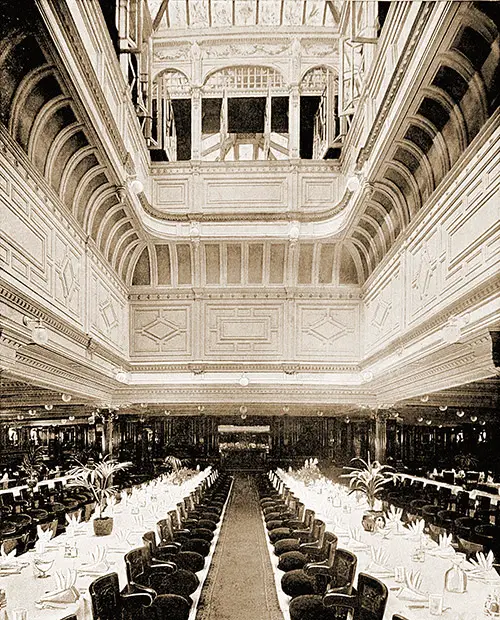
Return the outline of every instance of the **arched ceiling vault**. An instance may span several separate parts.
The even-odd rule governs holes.
[[[90,236],[115,270],[122,276],[123,260],[135,247],[141,233],[129,207],[121,201],[111,172],[99,151],[99,145],[90,140],[84,118],[80,116],[78,106],[64,86],[64,77],[47,51],[39,23],[32,27],[27,19],[20,30],[16,21],[7,15],[0,29],[2,43],[0,47],[0,118],[10,134],[19,144],[35,167],[60,198],[60,206],[73,216],[80,225],[84,234]]]
[[[348,235],[362,256],[363,265],[367,276],[382,259],[387,251],[456,163],[499,104],[500,82],[499,70],[500,42],[500,13],[494,3],[476,2],[470,5],[465,3],[460,9],[455,26],[456,32],[450,47],[438,55],[427,83],[420,87],[412,109],[401,129],[399,138],[394,142],[391,153],[377,178],[372,180],[373,190],[360,215]]]

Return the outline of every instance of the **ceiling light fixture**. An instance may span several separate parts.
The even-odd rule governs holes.
[[[61,396],[62,401],[67,403],[71,401],[72,397],[71,395],[64,393]]]
[[[475,423],[478,419],[479,418],[475,415],[472,415],[470,418],[471,422]]]
[[[429,401],[429,395],[425,394],[427,395],[422,395],[420,398],[421,402],[425,403]]]
[[[372,381],[374,376],[372,372],[369,370],[365,370],[361,372],[361,377],[363,381],[364,382],[368,382]]]
[[[128,373],[123,370],[124,369],[118,368],[114,370],[114,374],[115,378],[118,382],[125,383],[126,383],[128,378]]]
[[[431,419],[427,419],[426,422],[426,423],[428,426],[432,424],[432,420]]]
[[[465,415],[465,411],[463,410],[457,410],[456,415],[460,418],[461,418]]]
[[[417,421],[421,423],[422,421],[423,423],[423,417],[421,416],[417,418]]]
[[[139,194],[143,192],[144,191],[144,187],[143,183],[139,180],[135,179],[130,182],[129,187],[131,192],[135,194]]]
[[[349,424],[350,423],[350,419],[351,418],[347,417],[345,419],[346,424]]]
[[[69,421],[73,421],[75,420],[75,416],[71,415],[73,416],[69,416],[68,419]]]
[[[242,374],[239,380],[239,384],[243,387],[247,387],[249,384],[249,380],[245,373],[242,373]]]
[[[358,177],[359,176],[352,175],[347,179],[346,186],[348,190],[352,193],[356,192],[360,187],[361,185],[360,181]]]
[[[446,405],[441,405],[440,404],[439,409],[441,412],[445,412],[448,408],[448,406]]]
[[[49,338],[49,334],[47,329],[42,323],[41,319],[35,319],[24,315],[23,320],[23,324],[26,326],[31,328],[31,334],[33,342],[40,345],[44,345],[48,343]]]
[[[53,405],[51,404],[45,404],[44,407],[47,411],[51,411],[53,409]]]
[[[164,410],[164,414],[165,416],[169,416],[171,415],[171,411],[169,410]]]
[[[28,413],[31,416],[35,416],[36,414],[36,410],[32,409],[30,409],[29,408]]]

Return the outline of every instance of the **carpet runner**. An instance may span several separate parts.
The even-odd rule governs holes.
[[[197,610],[196,620],[283,620],[276,592],[272,567],[269,557],[256,486],[252,476],[235,474],[231,495],[217,545]]]

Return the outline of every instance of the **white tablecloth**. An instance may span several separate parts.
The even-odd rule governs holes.
[[[443,594],[445,612],[440,617],[444,620],[485,620],[483,609],[485,601],[489,593],[500,590],[500,577],[493,570],[487,583],[468,577],[467,592],[460,594],[451,593],[444,590],[445,573],[452,565],[450,557],[440,557],[433,554],[438,553],[437,545],[426,537],[425,562],[415,562],[411,559],[417,546],[421,544],[420,538],[412,540],[400,527],[397,534],[390,533],[390,528],[374,533],[364,531],[361,527],[362,516],[367,507],[365,502],[358,502],[354,495],[348,495],[345,488],[326,480],[318,481],[310,485],[294,478],[293,474],[279,471],[280,477],[308,508],[314,509],[317,517],[325,521],[327,530],[336,533],[338,537],[338,547],[347,549],[356,554],[358,559],[357,572],[365,572],[376,577],[386,584],[389,594],[384,620],[391,620],[393,614],[399,614],[411,620],[431,620],[435,617],[429,614],[428,601],[409,601],[398,597],[401,584],[395,582],[394,576],[379,575],[370,565],[372,561],[372,548],[381,548],[388,554],[391,569],[400,566],[407,570],[420,570],[422,577],[422,591],[431,594]],[[361,545],[357,545],[349,535],[350,530],[355,529],[361,532]]]
[[[78,620],[92,620],[91,606],[88,591],[89,586],[99,575],[89,575],[81,564],[91,561],[91,554],[98,546],[106,548],[106,559],[110,568],[100,574],[118,572],[121,590],[127,583],[125,569],[124,555],[129,550],[142,545],[142,535],[147,531],[156,530],[156,522],[193,490],[211,473],[209,468],[192,477],[181,485],[160,482],[151,484],[135,489],[130,497],[117,505],[113,510],[114,522],[113,532],[110,536],[98,537],[94,535],[92,522],[85,523],[75,537],[70,537],[67,533],[56,537],[50,542],[46,552],[54,557],[54,564],[47,578],[38,578],[34,576],[33,563],[35,552],[31,551],[20,556],[19,561],[30,563],[19,574],[0,576],[0,586],[6,593],[8,611],[18,608],[25,608],[28,612],[28,620],[58,620],[76,612]],[[78,577],[76,585],[82,596],[77,602],[60,609],[41,609],[36,602],[48,592],[53,591],[56,585],[54,575],[55,571],[64,571],[68,569],[78,569]],[[65,558],[65,546],[69,539],[76,544],[79,553],[76,558]],[[128,532],[125,545],[119,537],[120,532]]]

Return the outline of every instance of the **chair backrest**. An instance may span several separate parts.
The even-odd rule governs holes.
[[[364,573],[360,573],[358,577],[357,590],[358,607],[354,615],[353,620],[383,620],[388,596],[388,590],[384,583],[373,577]]]
[[[121,605],[119,587],[119,582],[117,573],[111,573],[98,578],[91,583],[89,589],[92,605],[93,620],[115,620],[117,616],[120,617]]]
[[[146,547],[148,547],[150,552],[151,556],[155,557],[157,547],[156,536],[154,532],[155,531],[150,531],[143,534],[142,539]]]
[[[305,504],[301,502],[298,502],[296,510],[298,520],[301,521],[304,519],[305,511]]]
[[[469,503],[470,498],[468,492],[464,491],[459,491],[457,494],[455,503],[456,507],[456,512],[461,515],[468,515]]]
[[[486,496],[480,495],[477,496],[476,505],[476,511],[486,511],[490,510],[491,506],[491,498]]]
[[[332,576],[331,583],[332,587],[348,587],[353,585],[357,566],[357,556],[350,551],[340,548],[336,548],[332,570]]]
[[[315,519],[313,524],[312,533],[312,537],[314,541],[317,541],[319,546],[323,544],[326,526],[323,520]]]
[[[77,620],[77,618],[76,614],[72,614],[70,615],[65,617],[61,620]]]
[[[331,532],[326,532],[325,537],[326,545],[328,550],[327,561],[329,567],[332,568],[333,566],[337,548],[338,540],[337,536]]]
[[[130,551],[124,556],[126,567],[127,579],[130,584],[139,583],[141,575],[144,575],[146,569],[144,556],[145,548],[141,547]]]
[[[305,529],[310,529],[312,531],[314,523],[315,512],[314,511],[310,509],[306,509],[305,511],[304,518]]]
[[[395,614],[392,616],[392,620],[406,620],[408,619],[398,614]]]
[[[172,519],[169,513],[166,518],[162,519],[157,522],[157,530],[160,538],[161,544],[163,544],[174,541],[174,538],[172,524]]]
[[[26,551],[26,547],[29,534],[28,533],[24,533],[14,536],[9,536],[3,540],[1,546],[4,553],[8,554],[16,548],[16,555],[20,555]]]

